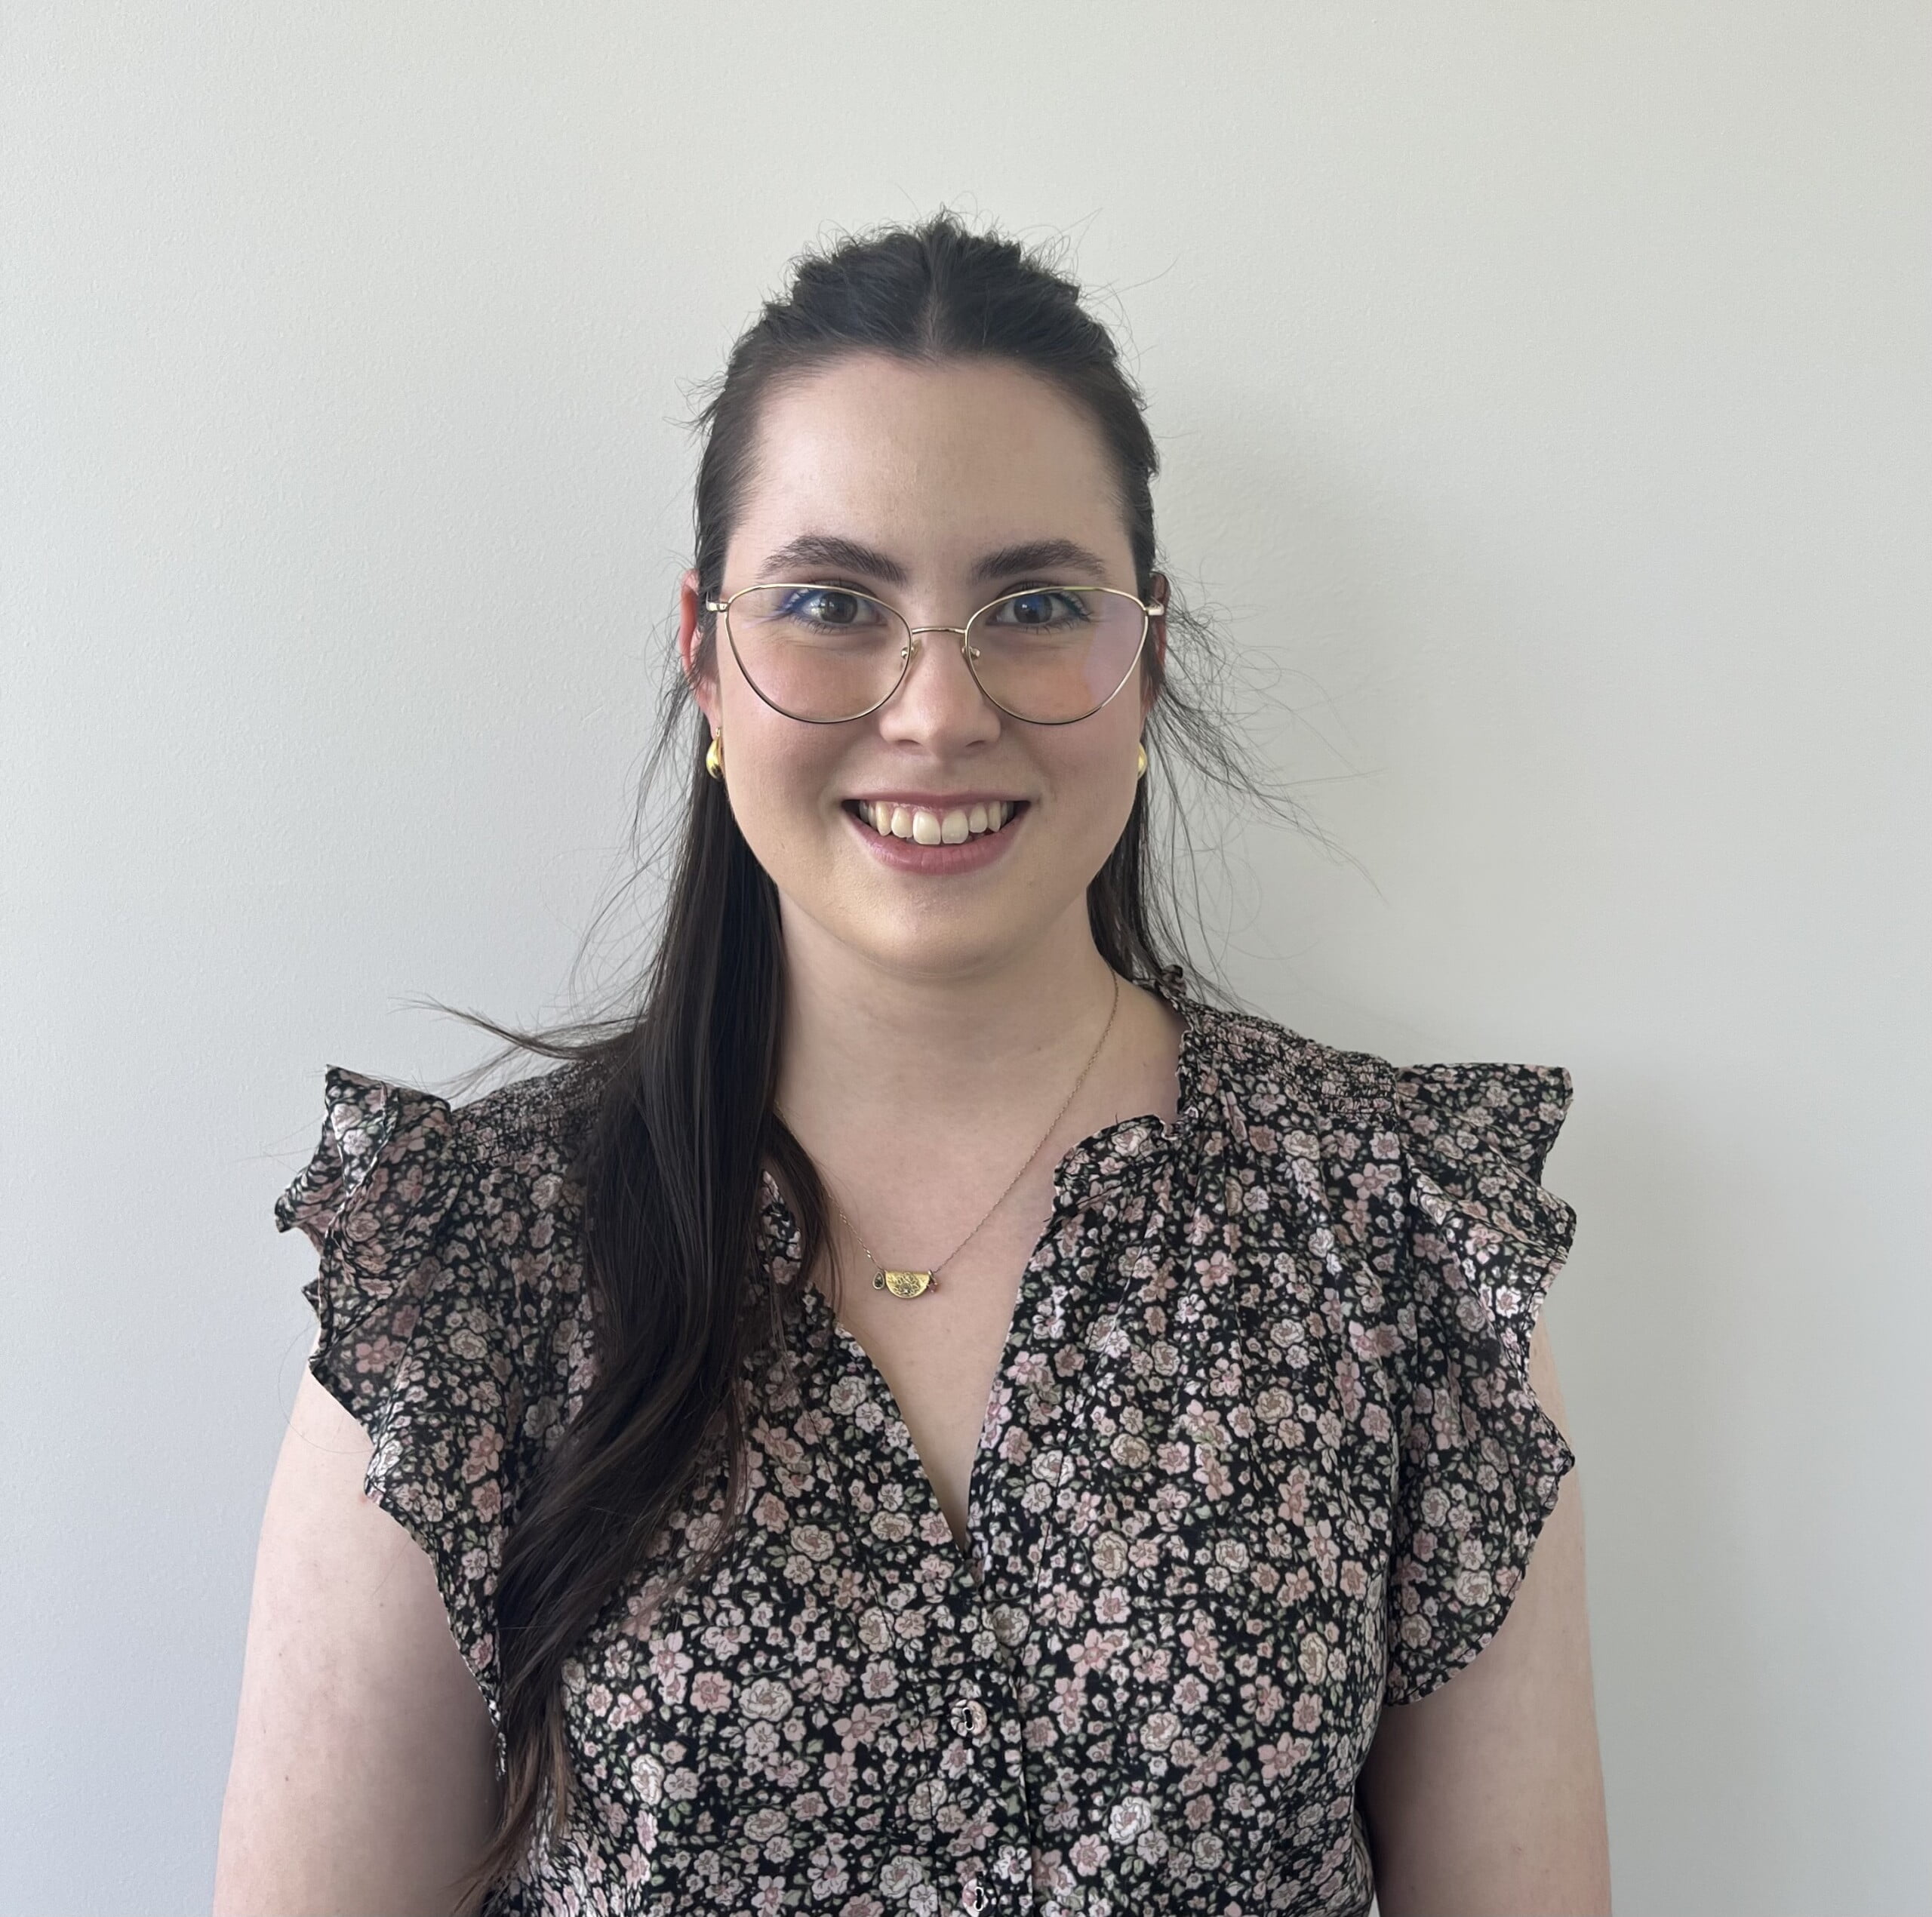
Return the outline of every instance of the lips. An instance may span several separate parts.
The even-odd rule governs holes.
[[[1029,802],[961,795],[958,799],[937,798],[924,803],[915,795],[845,800],[842,806],[861,849],[872,861],[890,871],[924,880],[960,878],[985,871],[1006,860],[1031,820],[1032,807]]]

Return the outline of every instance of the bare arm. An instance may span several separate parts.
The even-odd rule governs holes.
[[[1383,1916],[1579,1917],[1610,1909],[1607,1843],[1592,1682],[1583,1567],[1583,1528],[1580,1491],[1573,1471],[1536,1546],[1523,1583],[1497,1635],[1470,1664],[1426,1698],[1386,1711],[1359,1784]],[[1531,1350],[1531,1380],[1540,1402],[1561,1428],[1564,1415],[1552,1359],[1540,1325]]]
[[[305,1372],[269,1494],[258,1553],[235,1743],[223,1809],[214,1896],[216,1917],[354,1917],[354,1912],[408,1917],[454,1910],[451,1884],[479,1857],[492,1832],[497,1805],[494,1735],[480,1693],[451,1635],[429,1559],[405,1531],[361,1491],[371,1446],[360,1426]]]

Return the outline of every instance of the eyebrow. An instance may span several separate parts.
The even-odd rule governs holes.
[[[779,581],[796,572],[813,568],[835,568],[897,586],[904,586],[910,579],[907,568],[891,555],[854,540],[834,535],[808,534],[795,538],[766,557],[761,577]],[[1088,549],[1067,539],[1048,539],[1017,543],[983,555],[974,565],[973,577],[984,583],[1046,571],[1084,571],[1096,580],[1104,574],[1104,562]]]

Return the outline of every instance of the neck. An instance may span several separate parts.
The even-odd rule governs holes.
[[[1033,946],[995,965],[958,975],[930,976],[886,969],[786,914],[786,998],[777,1103],[801,1133],[819,1139],[867,1137],[889,1154],[903,1145],[1011,1126],[1015,1109],[1031,1110],[1056,1088],[1063,1094],[1099,1037],[1112,996],[1112,974],[1093,943],[1082,899],[1077,910]]]

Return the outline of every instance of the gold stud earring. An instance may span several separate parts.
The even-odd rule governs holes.
[[[721,780],[723,775],[723,753],[721,731],[712,737],[704,759],[705,769],[712,779]]]
[[[1149,759],[1143,744],[1137,746],[1137,777],[1144,777],[1149,768]]]

